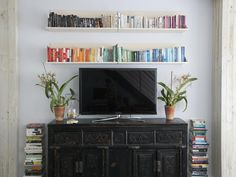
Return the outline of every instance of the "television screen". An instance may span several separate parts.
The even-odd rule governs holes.
[[[122,114],[156,114],[156,88],[157,84],[156,79],[156,69],[150,68],[127,68],[123,69],[119,68],[112,69],[108,68],[79,68],[79,109],[80,114],[84,115],[93,114],[113,115]]]

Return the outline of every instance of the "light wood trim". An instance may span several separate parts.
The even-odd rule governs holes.
[[[18,71],[17,48],[17,17],[16,19],[17,11],[17,0],[1,0],[0,5],[2,11],[0,13],[0,40],[0,78],[1,82],[0,103],[0,161],[0,176],[5,177],[18,177],[18,113]]]
[[[222,59],[222,44],[221,46],[222,40],[222,0],[216,0],[214,1],[213,2],[213,90],[212,94],[213,102],[212,125],[212,143],[211,147],[212,151],[212,175],[215,177],[221,177],[221,145],[221,91],[221,86],[222,88],[221,81],[221,69],[222,63],[221,65]]]

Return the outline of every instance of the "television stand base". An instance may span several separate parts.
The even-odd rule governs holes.
[[[131,116],[123,116],[119,114],[119,115],[108,117],[100,119],[93,120],[92,123],[104,122],[108,121],[121,122],[128,122],[133,121],[142,122],[146,122],[142,119],[140,118],[142,117],[132,117],[131,119]]]

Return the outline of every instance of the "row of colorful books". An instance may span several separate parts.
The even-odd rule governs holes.
[[[189,142],[190,146],[189,151],[190,149],[189,156],[190,165],[189,170],[189,176],[192,177],[197,177],[195,176],[202,177],[208,177],[208,167],[209,161],[208,156],[208,152],[209,142],[208,144],[207,139],[206,132],[207,134],[206,122],[203,120],[191,120],[190,123],[190,129]]]
[[[150,17],[144,16],[135,16],[119,13],[118,14],[118,20],[119,18],[118,24],[118,28],[187,28],[186,21],[186,16],[184,15],[179,15],[167,16],[169,15],[161,16]]]
[[[58,14],[54,12],[50,12],[49,14],[48,21],[48,27],[94,27],[98,28],[103,27],[102,20],[102,18],[80,18],[79,16],[71,14],[72,15],[64,15]]]
[[[97,63],[104,62],[187,62],[185,55],[185,47],[181,46],[180,47],[164,48],[149,49],[145,50],[135,51],[126,49],[118,45],[116,45],[111,48],[106,48],[102,47],[98,48],[60,48],[48,47],[47,50],[48,62],[99,62]]]
[[[23,177],[44,177],[45,175],[44,161],[45,157],[44,152],[44,141],[45,125],[43,124],[35,123],[31,123],[26,126],[26,144],[24,149],[26,154],[25,159],[24,165],[25,169],[25,176]]]
[[[186,16],[184,15],[176,15],[168,16],[170,15],[161,16],[157,16],[149,17],[151,16],[132,15],[121,13],[119,12],[107,15],[103,14],[97,16],[99,17],[81,17],[77,15],[72,14],[68,15],[60,14],[55,12],[51,12],[49,13],[48,22],[48,27],[76,27],[99,28],[187,28],[186,21]]]

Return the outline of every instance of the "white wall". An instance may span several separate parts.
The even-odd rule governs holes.
[[[189,63],[182,65],[152,65],[158,68],[158,81],[168,82],[170,79],[170,72],[174,70],[174,74],[180,74],[189,73],[199,79],[188,89],[188,98],[189,104],[186,112],[182,112],[183,104],[177,105],[176,116],[180,117],[187,121],[190,119],[201,118],[206,120],[209,128],[209,142],[211,142],[210,134],[211,130],[212,110],[211,94],[212,62],[212,4],[211,0],[164,0],[148,0],[144,1],[130,0],[125,2],[112,0],[102,0],[98,1],[88,0],[84,1],[80,0],[70,0],[66,1],[62,0],[43,0],[39,1],[25,0],[19,0],[19,49],[20,71],[20,112],[19,123],[20,127],[19,138],[19,176],[23,175],[23,167],[25,134],[24,129],[26,124],[32,122],[40,122],[47,123],[53,120],[53,115],[50,111],[48,101],[44,95],[43,90],[35,85],[38,82],[37,75],[43,73],[43,67],[41,63],[46,57],[46,46],[50,43],[56,42],[77,43],[109,43],[114,44],[119,43],[139,43],[144,46],[145,43],[170,44],[181,44],[186,46],[186,55]],[[69,33],[61,32],[49,32],[45,30],[48,12],[53,9],[108,11],[126,10],[133,11],[137,10],[142,11],[179,11],[187,15],[187,23],[189,30],[184,33],[83,33],[73,32]],[[55,72],[59,78],[63,81],[73,75],[78,71],[78,66],[65,66],[47,65],[47,70]],[[159,102],[158,111],[160,116],[164,116],[163,108],[163,104]],[[73,82],[75,90],[78,85],[78,81]]]

